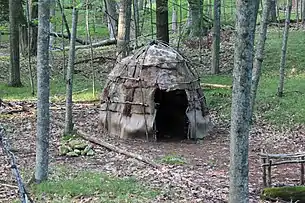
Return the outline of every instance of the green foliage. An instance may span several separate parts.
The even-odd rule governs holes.
[[[71,174],[72,170],[68,170],[66,166],[66,168],[62,168],[58,167],[57,171],[53,172],[52,178],[48,181],[43,182],[40,184],[32,186],[31,191],[37,197],[38,201],[42,200],[42,196],[44,196],[49,200],[53,202],[57,202],[61,201],[66,202],[71,202],[71,199],[82,196],[83,197],[89,197],[87,196],[96,197],[99,201],[96,202],[145,202],[149,199],[154,198],[159,192],[150,188],[147,188],[143,186],[134,179],[132,178],[122,178],[112,177],[101,173],[87,172],[82,171],[75,174]]]
[[[161,158],[160,161],[162,163],[163,163],[171,165],[182,165],[186,164],[186,162],[184,158],[183,157],[172,154],[168,155],[167,155]]]
[[[297,202],[304,203],[305,201],[305,187],[303,186],[294,186],[290,187],[286,186],[288,187],[279,187],[269,188],[265,188],[262,193],[261,198],[264,199],[268,200],[269,199],[276,199],[278,198],[285,201],[293,202]]]
[[[76,74],[74,75],[73,94],[73,101],[88,101],[98,99],[92,95],[92,84],[91,80],[81,75]],[[0,82],[0,94],[3,99],[12,100],[33,100],[37,99],[31,95],[31,88],[27,79],[23,81],[24,86],[18,88],[6,86],[8,85]],[[51,101],[58,102],[65,101],[65,82],[61,75],[56,75],[50,81],[50,97]],[[96,86],[96,95],[98,95],[101,88],[100,86]]]
[[[303,106],[305,102],[305,73],[305,59],[302,55],[305,51],[305,47],[303,46],[304,36],[301,31],[291,31],[289,35],[286,68],[286,72],[284,97],[279,99],[276,95],[279,78],[278,71],[280,63],[280,59],[282,38],[281,36],[282,32],[278,33],[278,31],[271,30],[268,34],[268,38],[266,42],[266,55],[263,64],[263,72],[259,86],[256,103],[256,111],[255,113],[260,115],[271,123],[280,126],[291,126],[297,124],[305,123],[305,110]],[[205,93],[209,107],[219,110],[220,116],[224,116],[226,118],[230,118],[231,96],[232,90],[220,89],[214,89],[210,90],[206,90]],[[208,83],[226,84],[228,85],[232,84],[232,80],[231,75],[217,75],[215,76],[207,75],[202,78],[202,81]],[[291,73],[293,68],[295,73]]]

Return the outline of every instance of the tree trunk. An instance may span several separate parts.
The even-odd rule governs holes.
[[[56,3],[55,0],[50,0],[51,5],[50,6],[50,17],[51,19],[55,17],[55,7]],[[50,32],[55,32],[56,28],[55,30],[55,24],[54,22],[50,22]],[[56,37],[52,37],[51,35],[50,40],[50,46],[51,50],[54,44],[55,38]]]
[[[290,24],[290,20],[292,5],[292,0],[287,0],[286,14],[285,29],[284,27],[282,46],[282,51],[280,67],[280,76],[278,88],[278,92],[277,93],[279,97],[282,97],[283,95],[284,80],[285,68],[286,59],[287,45],[289,29]]]
[[[120,3],[119,15],[118,32],[117,42],[118,52],[118,58],[121,58],[119,59],[126,57],[129,53],[130,30],[131,16],[131,0],[121,0]]]
[[[168,0],[156,0],[156,25],[157,35],[157,39],[164,42],[168,44],[169,42],[169,37],[168,18]]]
[[[55,17],[55,7],[56,3],[55,0],[50,0],[50,17],[51,19]],[[55,42],[55,37],[50,36],[49,48],[52,50]],[[53,60],[52,53],[53,52],[49,51],[49,64],[51,68],[53,64]],[[50,32],[55,32],[56,28],[55,30],[55,24],[54,22],[50,22]]]
[[[73,74],[74,70],[75,54],[75,48],[77,29],[78,11],[75,6],[76,5],[73,5],[72,18],[72,29],[70,43],[69,55],[67,71],[66,80],[66,103],[65,124],[65,135],[69,135],[71,134],[73,129],[72,112],[72,107],[73,103],[72,99],[73,83]]]
[[[189,3],[188,5],[187,20],[187,28],[190,29],[192,28],[190,28],[192,24],[192,15]]]
[[[278,0],[271,0],[270,5],[270,22],[276,22],[277,20],[277,16],[276,5],[276,1]]]
[[[9,0],[9,12],[10,32],[10,73],[9,86],[18,87],[22,86],[20,76],[20,62],[19,43],[19,28],[18,15],[15,14],[18,13],[18,4],[21,3],[16,0]]]
[[[302,0],[302,9],[301,13],[302,17],[302,24],[305,25],[305,0]]]
[[[37,126],[36,149],[36,157],[35,180],[38,183],[47,179],[48,175],[49,148],[49,131],[50,127],[49,102],[49,53],[49,28],[50,24],[49,20],[50,12],[50,0],[39,0],[39,19],[38,38],[39,42],[37,52],[37,116]]]
[[[213,34],[213,38],[212,61],[212,74],[217,74],[220,72],[219,63],[220,58],[219,54],[220,50],[220,31],[221,25],[220,25],[221,7],[221,0],[214,0],[214,19]]]
[[[144,6],[144,0],[138,0],[138,10],[141,11],[143,10]]]
[[[261,73],[261,69],[264,57],[264,52],[266,37],[268,25],[268,20],[270,12],[270,0],[264,0],[264,3],[262,17],[260,25],[260,31],[255,52],[254,62],[252,74],[251,96],[250,105],[250,117],[252,121],[256,97],[257,90],[260,78]]]
[[[249,171],[248,157],[249,143],[250,119],[249,112],[250,114],[250,99],[251,79],[253,63],[254,39],[257,14],[259,4],[259,0],[237,0],[236,17],[234,56],[233,85],[232,96],[231,124],[230,137],[230,180],[229,203],[245,203],[249,202],[249,190],[248,185],[249,179],[248,175]]]
[[[296,0],[296,16],[297,30],[299,27],[299,0]]]
[[[172,5],[172,30],[175,34],[177,31],[178,24],[177,20],[178,22],[177,15],[177,7],[176,5]]]
[[[117,23],[118,19],[118,15],[116,7],[117,5],[115,0],[105,0],[106,9],[107,15],[108,26],[109,34],[109,38],[111,39],[115,39],[117,36],[117,31],[118,27]]]
[[[191,12],[192,23],[190,27],[190,32],[189,37],[201,37],[203,34],[204,29],[203,26],[203,0],[188,0],[189,4],[190,14]]]
[[[133,0],[133,6],[134,20],[134,24],[135,36],[136,40],[140,35],[140,25],[139,23],[140,19],[138,5],[138,0]]]

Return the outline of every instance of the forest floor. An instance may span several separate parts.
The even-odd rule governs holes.
[[[74,97],[76,102],[73,109],[75,124],[80,129],[96,139],[105,141],[128,151],[139,154],[163,166],[157,169],[137,160],[92,144],[95,152],[94,156],[82,156],[74,157],[60,156],[58,151],[62,138],[63,130],[59,125],[51,124],[50,150],[50,174],[49,181],[40,185],[28,188],[32,198],[39,202],[208,202],[227,202],[229,189],[229,115],[231,90],[205,90],[211,115],[213,126],[209,134],[202,143],[180,142],[148,142],[141,140],[119,140],[108,137],[98,129],[99,102],[85,102],[98,99],[92,95],[90,70],[87,64],[75,67],[79,71],[75,74]],[[261,161],[258,154],[263,148],[269,153],[292,153],[304,151],[305,132],[304,119],[304,99],[305,79],[304,75],[305,59],[300,56],[304,53],[303,38],[303,32],[291,32],[287,62],[286,96],[280,101],[275,95],[277,82],[277,67],[279,63],[280,43],[281,39],[276,34],[271,32],[266,51],[267,56],[264,62],[266,69],[263,74],[258,95],[256,117],[250,136],[249,162],[250,168],[249,179],[250,196],[251,202],[260,202],[259,198],[262,188],[262,176]],[[1,107],[0,122],[7,130],[7,135],[17,160],[18,166],[25,182],[30,179],[33,173],[35,164],[36,106],[35,97],[31,96],[27,77],[23,78],[24,87],[15,89],[5,85],[8,74],[6,72],[1,75],[0,92],[0,98],[5,101],[5,107]],[[202,51],[202,58],[193,55],[193,60],[201,61],[199,68],[202,72],[202,82],[231,84],[231,72],[233,65],[233,51],[231,37],[228,33],[223,37],[221,59],[222,74],[215,76],[206,75],[210,62],[209,39],[205,40],[206,46]],[[61,67],[60,58],[51,70],[51,119],[63,123],[65,110],[64,101],[64,82],[60,73],[56,68]],[[0,154],[0,202],[15,202],[18,197],[16,182],[11,172],[8,158],[1,149]],[[272,170],[273,184],[298,184],[300,174],[298,165],[275,166]],[[105,61],[94,64],[97,74],[97,93],[101,90],[110,66],[106,66]],[[2,55],[1,66],[8,67],[8,56]],[[89,58],[84,52],[79,52],[77,60]],[[25,110],[13,113],[14,108],[24,106]],[[24,68],[22,76],[27,76],[28,70]],[[105,55],[105,49],[102,56],[111,56],[112,52]],[[296,68],[296,72],[290,73],[292,68]],[[24,58],[22,67],[27,66]],[[190,50],[188,55],[192,56],[194,52]],[[98,66],[103,63],[103,70]]]

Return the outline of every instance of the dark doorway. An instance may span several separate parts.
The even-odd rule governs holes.
[[[188,102],[186,92],[183,90],[176,90],[167,92],[167,91],[156,89],[154,100],[156,106],[157,112],[155,120],[156,133],[158,141],[168,140],[169,141],[182,140],[187,138],[188,128],[188,120],[186,115],[186,111],[188,106]]]

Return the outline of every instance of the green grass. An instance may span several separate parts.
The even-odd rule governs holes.
[[[92,81],[86,77],[76,74],[74,75],[73,92],[73,101],[88,101],[97,99],[101,90],[101,86],[97,81],[96,85],[96,89],[95,96],[93,96],[92,85]],[[4,83],[0,83],[0,97],[3,99],[12,101],[13,100],[36,100],[36,96],[31,96],[31,88],[28,81],[22,80],[24,87],[15,88],[17,87],[10,87]],[[65,83],[63,79],[59,75],[50,80],[50,100],[59,102],[65,100]],[[35,93],[37,93],[36,85],[35,87]]]
[[[58,167],[51,176],[50,180],[43,182],[40,184],[36,184],[31,187],[31,192],[36,197],[38,201],[43,200],[42,197],[45,196],[45,199],[51,200],[53,202],[71,202],[72,199],[79,197],[92,197],[96,198],[97,202],[147,202],[147,200],[155,198],[159,194],[158,190],[144,186],[131,177],[125,178],[119,178],[96,172],[88,172],[82,171],[71,174],[72,170],[68,170],[67,167]]]
[[[172,154],[164,156],[159,160],[158,160],[159,162],[171,165],[182,165],[186,164],[186,162],[184,158],[183,157]]]
[[[305,47],[303,46],[305,39],[303,32],[299,31],[291,31],[289,35],[286,68],[286,75],[284,87],[284,97],[278,98],[276,95],[279,78],[278,73],[280,61],[281,47],[282,38],[278,36],[277,30],[274,32],[268,33],[268,38],[266,46],[266,55],[263,64],[263,72],[259,86],[256,104],[256,111],[255,113],[260,115],[271,123],[280,126],[291,126],[297,124],[305,124],[305,108],[303,107],[305,103],[305,73],[305,59],[302,55],[305,51]],[[206,97],[209,107],[214,108],[219,110],[220,114],[228,118],[230,117],[231,90],[219,89],[205,90]],[[215,76],[207,75],[202,78],[202,81],[207,83],[232,84],[232,79],[231,75],[217,75]],[[290,73],[292,68],[296,68],[296,73],[292,74]]]

